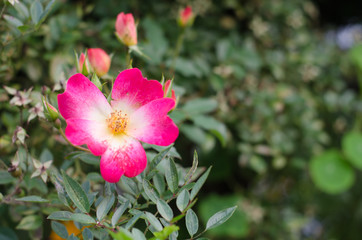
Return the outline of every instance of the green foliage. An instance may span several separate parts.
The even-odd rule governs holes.
[[[326,31],[326,25],[313,2],[300,0],[260,1],[218,1],[200,0],[190,1],[196,16],[193,26],[182,30],[177,27],[176,15],[185,2],[147,1],[74,1],[66,4],[53,0],[25,0],[12,3],[6,0],[1,2],[0,43],[0,131],[0,239],[48,239],[50,230],[68,239],[137,239],[200,239],[201,233],[213,239],[359,239],[362,215],[360,209],[362,129],[361,118],[362,50],[360,41],[345,52],[339,49]],[[46,122],[47,112],[42,109],[42,96],[57,109],[57,95],[63,92],[66,81],[76,70],[77,63],[74,59],[74,52],[83,52],[90,47],[100,47],[113,54],[110,72],[104,77],[88,76],[109,99],[115,76],[130,65],[125,59],[129,52],[133,67],[138,67],[150,79],[172,79],[177,98],[177,107],[169,114],[180,129],[180,136],[174,145],[165,147],[144,144],[149,162],[146,171],[135,178],[122,177],[118,184],[105,184],[99,172],[100,157],[66,144],[58,129],[65,129],[64,121]],[[121,11],[133,13],[138,23],[138,45],[126,50],[119,43],[113,33],[116,16]],[[73,221],[83,233],[77,234],[64,231],[66,221]]]

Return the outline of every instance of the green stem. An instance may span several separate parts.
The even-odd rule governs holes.
[[[65,134],[62,128],[59,128],[59,131],[60,133],[67,142],[69,144],[75,148],[76,148],[83,151],[87,152],[91,152],[90,151],[89,149],[78,146],[75,145],[70,142],[65,135]]]
[[[173,76],[176,62],[176,60],[178,57],[180,53],[182,45],[183,45],[184,37],[185,33],[185,29],[183,27],[180,34],[178,37],[175,49],[170,70],[170,72]]]
[[[127,63],[126,68],[129,69],[132,67],[131,64],[131,58],[130,49],[127,48],[126,59],[126,65]]]

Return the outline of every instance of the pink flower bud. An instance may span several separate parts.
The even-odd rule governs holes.
[[[79,72],[83,74],[84,75],[88,75],[89,73],[89,68],[88,64],[86,60],[85,54],[81,53],[80,57],[79,58]],[[85,67],[84,65],[85,63]]]
[[[191,26],[194,20],[194,13],[192,12],[192,8],[189,6],[185,7],[187,8],[181,10],[179,15],[178,22],[181,27],[184,27]]]
[[[108,73],[110,67],[111,61],[111,59],[107,53],[102,49],[98,48],[92,48],[88,49],[88,59],[95,73],[100,77]]]
[[[170,89],[171,84],[171,80],[167,80],[165,84],[164,85],[164,97],[169,97],[175,101],[176,102],[176,97],[175,93],[173,89]],[[176,103],[175,105],[172,109],[174,109],[176,107]]]
[[[118,13],[117,19],[115,25],[116,30],[116,34],[121,41],[126,45],[129,46],[136,45],[137,43],[137,31],[133,16],[131,13],[125,14],[122,11],[119,15]]]

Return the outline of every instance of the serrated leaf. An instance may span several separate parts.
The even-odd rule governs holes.
[[[237,207],[238,206],[233,206],[235,207],[228,208],[224,210],[218,212],[211,217],[208,221],[206,225],[206,230],[208,230],[216,227],[222,224],[228,220],[233,214],[235,211]]]
[[[108,213],[112,207],[114,203],[115,199],[114,195],[110,195],[112,196],[106,196],[98,206],[97,208],[96,215],[98,220],[101,221]]]
[[[64,239],[68,238],[68,232],[66,227],[62,224],[55,221],[52,221],[51,223],[51,227],[54,232],[60,237]]]
[[[152,187],[148,182],[149,181],[144,180],[143,182],[143,186],[145,193],[150,200],[156,204],[158,199],[158,195],[157,197],[155,190]]]
[[[166,168],[165,175],[167,183],[172,193],[174,193],[177,191],[178,187],[178,174],[176,166],[173,160],[169,158],[166,164]]]
[[[41,15],[43,12],[43,7],[39,1],[37,0],[35,0],[32,4],[30,8],[30,12],[32,21],[35,25],[40,21]]]
[[[160,199],[157,202],[157,209],[162,217],[168,221],[170,222],[172,220],[173,216],[173,212],[171,208],[164,200]]]
[[[178,209],[182,212],[183,212],[188,205],[190,201],[190,197],[189,193],[185,188],[178,196],[176,200],[176,204]]]
[[[90,206],[87,195],[86,194],[81,186],[81,185],[71,178],[62,170],[62,173],[64,185],[66,191],[71,199],[75,205],[77,207],[83,212],[87,212],[87,214],[90,210]]]
[[[186,214],[186,227],[191,237],[193,237],[193,235],[197,233],[199,226],[199,222],[197,216],[193,210],[191,209],[189,209]]]
[[[34,230],[40,227],[42,223],[42,220],[40,216],[36,215],[30,215],[25,217],[24,217],[17,226],[16,229],[27,230]]]
[[[128,199],[127,201],[118,208],[113,215],[111,221],[113,227],[116,226],[116,225],[123,214],[128,207],[130,202],[129,201]]]
[[[83,240],[93,240],[94,236],[93,238],[93,233],[88,229],[90,228],[84,228],[82,232],[82,234]]]
[[[68,211],[56,211],[58,212],[54,212],[47,217],[47,219],[54,220],[64,221],[68,221],[70,220],[73,213],[72,213]]]
[[[31,202],[37,203],[41,203],[50,202],[46,199],[44,199],[38,196],[26,196],[26,197],[15,199],[16,201]]]
[[[95,224],[96,224],[95,218],[94,220],[91,216],[81,213],[74,213],[71,217],[72,220],[86,225]]]
[[[210,172],[212,167],[209,167],[207,171],[198,179],[191,191],[190,197],[192,201],[193,200],[197,194],[198,193],[205,182]]]
[[[146,214],[146,217],[147,219],[154,228],[158,231],[162,231],[163,228],[161,224],[157,218],[152,214],[148,212],[144,213]]]

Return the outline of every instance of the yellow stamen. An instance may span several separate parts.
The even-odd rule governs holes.
[[[129,120],[128,116],[120,110],[114,110],[106,120],[108,124],[108,126],[114,134],[124,133],[127,127]]]

